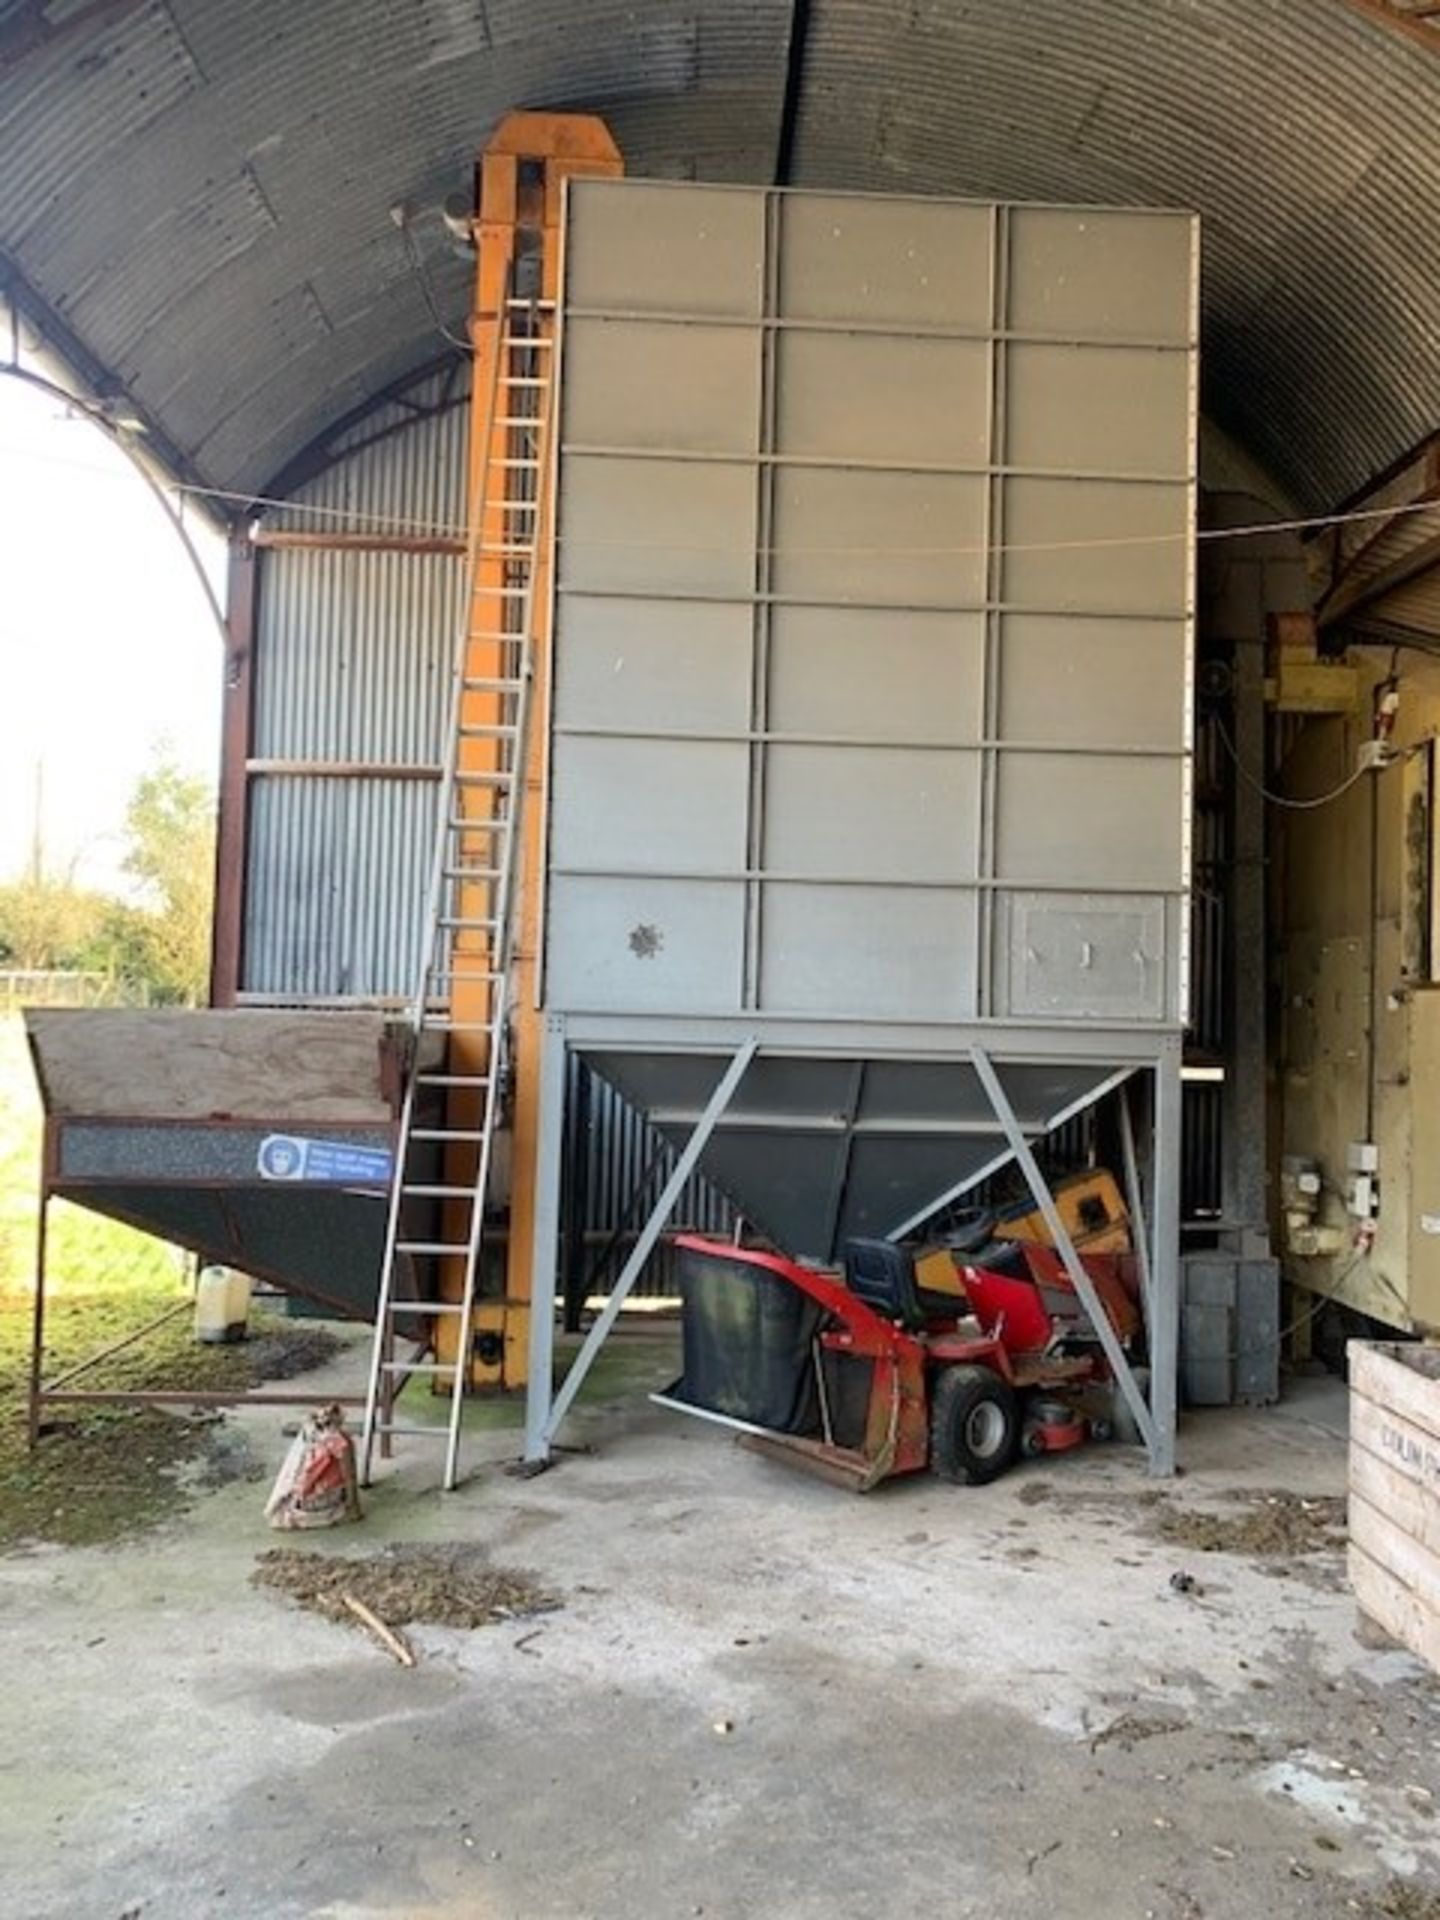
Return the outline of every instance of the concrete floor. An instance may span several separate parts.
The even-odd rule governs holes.
[[[4,1913],[30,1920],[475,1920],[673,1916],[815,1920],[917,1911],[947,1916],[1331,1916],[1390,1912],[1378,1899],[1396,1876],[1440,1886],[1440,1687],[1406,1655],[1362,1645],[1338,1554],[1276,1565],[1180,1552],[1156,1538],[1140,1456],[1111,1446],[1019,1470],[989,1490],[954,1489],[920,1478],[859,1499],[740,1451],[723,1433],[656,1411],[636,1394],[575,1416],[572,1435],[597,1446],[530,1483],[501,1474],[514,1434],[482,1429],[468,1447],[477,1472],[457,1495],[433,1492],[436,1449],[413,1454],[374,1492],[364,1527],[313,1539],[319,1548],[361,1551],[389,1540],[473,1540],[567,1596],[563,1612],[471,1633],[415,1629],[421,1666],[404,1672],[368,1641],[248,1586],[254,1555],[268,1546],[261,1483],[240,1480],[205,1495],[166,1532],[118,1549],[34,1552],[0,1561],[0,1886]],[[1334,1382],[1305,1381],[1278,1411],[1194,1416],[1184,1430],[1177,1501],[1205,1505],[1230,1488],[1343,1489],[1343,1397]],[[256,1411],[236,1418],[268,1477],[282,1452],[281,1415]],[[637,1345],[641,1373],[666,1366],[653,1338]],[[1182,1566],[1202,1583],[1194,1596],[1169,1587]]]

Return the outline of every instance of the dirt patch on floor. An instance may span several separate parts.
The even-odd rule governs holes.
[[[1397,1881],[1378,1896],[1372,1896],[1358,1909],[1364,1920],[1440,1920],[1440,1891],[1422,1888],[1412,1883]]]
[[[1340,1496],[1304,1497],[1280,1490],[1236,1491],[1228,1496],[1234,1510],[1226,1513],[1165,1504],[1156,1512],[1153,1529],[1169,1543],[1205,1553],[1220,1552],[1258,1557],[1290,1557],[1338,1551],[1345,1541],[1346,1503]]]
[[[248,1377],[244,1384],[251,1386],[288,1380],[327,1364],[343,1351],[346,1343],[326,1328],[287,1324],[259,1332],[248,1340],[227,1350],[241,1362]]]
[[[194,1491],[251,1473],[217,1414],[81,1403],[51,1408],[38,1446],[28,1449],[25,1419],[30,1321],[27,1303],[0,1304],[0,1551],[31,1543],[103,1544],[174,1516]],[[292,1379],[331,1359],[345,1343],[328,1329],[257,1315],[249,1341],[204,1347],[193,1340],[188,1300],[173,1289],[130,1289],[121,1292],[67,1293],[52,1299],[46,1322],[46,1373],[51,1379],[175,1307],[174,1318],[79,1376],[76,1387],[111,1390],[174,1389],[243,1391],[268,1381]]]
[[[467,1630],[557,1609],[564,1603],[523,1571],[489,1565],[482,1550],[466,1545],[393,1546],[373,1555],[330,1555],[294,1548],[274,1548],[260,1556],[251,1578],[254,1584],[280,1592],[298,1604],[329,1619],[352,1626],[356,1624],[345,1597],[359,1601],[390,1627],[426,1623]]]
[[[1112,1743],[1125,1752],[1150,1739],[1160,1738],[1185,1731],[1191,1723],[1177,1715],[1157,1715],[1126,1711],[1095,1735],[1090,1742],[1090,1751],[1095,1752]]]

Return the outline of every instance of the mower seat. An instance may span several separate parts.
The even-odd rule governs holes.
[[[858,1238],[847,1241],[845,1251],[845,1275],[847,1288],[874,1311],[909,1331],[917,1331],[936,1318],[954,1322],[968,1310],[963,1296],[921,1289],[916,1282],[914,1259],[910,1251],[889,1241]]]

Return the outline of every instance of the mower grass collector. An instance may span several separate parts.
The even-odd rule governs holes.
[[[975,1486],[993,1480],[1019,1457],[1062,1451],[1108,1435],[1126,1419],[1108,1364],[1057,1252],[1041,1243],[992,1240],[987,1222],[951,1249],[956,1291],[920,1287],[913,1253],[887,1241],[853,1240],[847,1245],[844,1278],[788,1259],[691,1236],[679,1238],[684,1300],[684,1375],[657,1403],[735,1428],[752,1447],[782,1455],[861,1492],[887,1478],[929,1468],[942,1478]],[[1120,1252],[1081,1255],[1118,1339],[1127,1346],[1137,1338],[1141,1323],[1133,1258]]]

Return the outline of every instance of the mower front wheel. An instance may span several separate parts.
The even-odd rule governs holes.
[[[994,1480],[1010,1466],[1016,1453],[1019,1424],[1016,1396],[1009,1383],[986,1367],[974,1365],[956,1365],[946,1368],[934,1383],[931,1411],[931,1468],[938,1476],[961,1484],[982,1485]]]

